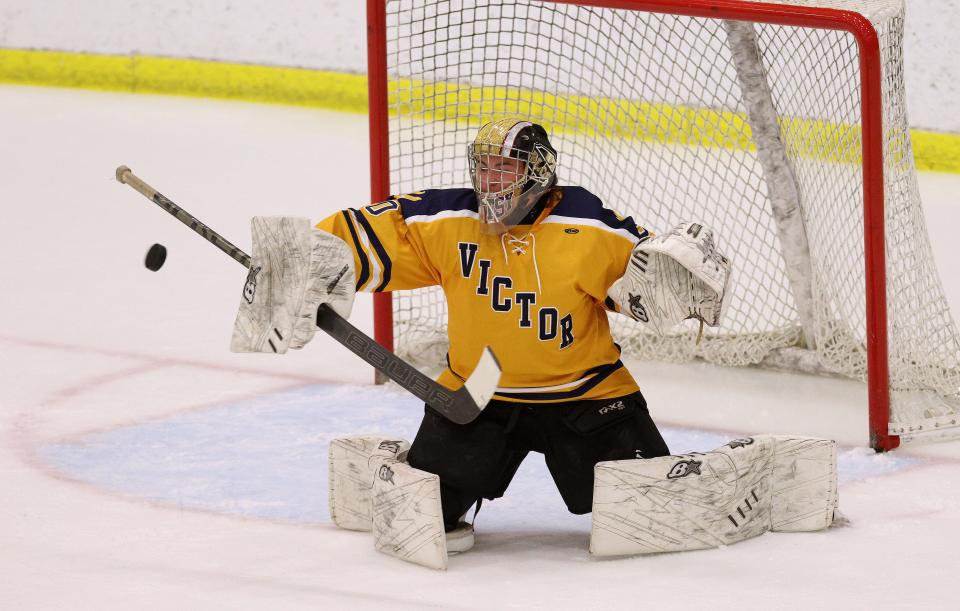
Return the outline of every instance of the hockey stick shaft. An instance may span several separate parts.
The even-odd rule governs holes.
[[[119,166],[116,171],[116,179],[120,182],[128,185],[152,201],[224,252],[245,267],[250,268],[250,257],[241,250],[205,224],[136,176],[127,166]]]
[[[475,420],[492,396],[499,380],[500,368],[492,352],[487,347],[474,372],[460,390],[452,391],[441,385],[383,347],[335,312],[326,304],[320,304],[317,314],[317,326],[369,364],[455,423],[464,424]],[[246,253],[142,180],[126,166],[119,166],[116,171],[117,180],[132,187],[235,260],[249,269],[251,260]]]

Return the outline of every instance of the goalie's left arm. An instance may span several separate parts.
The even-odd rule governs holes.
[[[702,224],[687,222],[662,235],[642,241],[634,247],[623,276],[610,287],[607,294],[621,312],[662,334],[685,319],[695,318],[712,327],[719,326],[728,291],[730,263],[716,248],[713,231]]]

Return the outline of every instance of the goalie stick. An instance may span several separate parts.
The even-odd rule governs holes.
[[[373,367],[456,424],[467,424],[477,417],[492,397],[500,378],[501,369],[493,352],[489,347],[485,348],[476,367],[461,389],[452,391],[444,387],[383,347],[335,312],[327,304],[320,304],[317,314],[317,326]],[[138,191],[245,267],[250,268],[250,256],[139,178],[126,165],[116,168],[116,179]]]

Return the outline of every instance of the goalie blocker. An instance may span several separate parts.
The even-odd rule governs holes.
[[[308,219],[293,217],[254,217],[251,221],[253,249],[248,273],[232,334],[231,350],[235,352],[262,352],[284,354],[289,349],[300,349],[312,339],[317,327],[317,309],[320,304],[327,304],[342,317],[347,318],[351,312],[355,293],[355,274],[352,252],[347,244],[338,237],[312,227]]]

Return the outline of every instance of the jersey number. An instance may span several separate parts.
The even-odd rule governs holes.
[[[425,192],[420,191],[408,194],[392,195],[389,199],[382,202],[372,204],[364,208],[370,215],[375,216],[400,208],[400,200],[404,200],[416,202],[422,199],[420,196]]]

